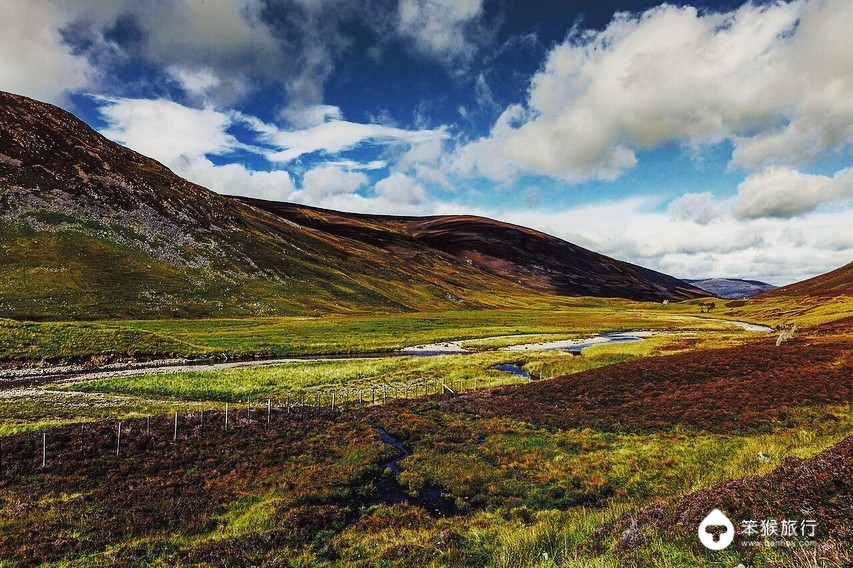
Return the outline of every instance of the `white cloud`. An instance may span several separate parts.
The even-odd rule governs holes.
[[[333,105],[318,105],[298,106],[289,106],[281,112],[281,116],[293,126],[297,128],[306,128],[316,126],[331,120],[341,120],[343,116],[341,109]]]
[[[426,198],[426,193],[423,187],[407,175],[398,172],[394,172],[388,177],[376,183],[375,188],[378,197],[391,203],[405,205],[417,205],[425,202]]]
[[[64,101],[66,94],[87,87],[96,79],[97,71],[82,57],[73,54],[70,47],[64,43],[58,29],[66,23],[56,4],[52,2],[34,2],[30,0],[5,0],[0,18],[0,89],[24,95],[41,100],[60,104]]]
[[[848,251],[853,250],[853,225],[849,225],[832,231],[817,242],[819,246],[827,250]]]
[[[845,0],[808,0],[757,5],[749,2],[731,13],[701,12],[692,7],[660,6],[638,15],[618,13],[603,31],[577,31],[550,52],[542,70],[533,77],[526,105],[509,107],[488,136],[462,148],[454,167],[464,173],[477,173],[496,180],[509,180],[524,173],[543,174],[575,182],[591,179],[614,179],[636,164],[636,151],[675,142],[696,146],[728,140],[736,145],[731,159],[736,166],[752,167],[774,163],[801,164],[819,156],[823,151],[853,143],[853,100],[845,94],[853,91],[853,50],[849,50],[849,39],[853,34],[853,4]]]
[[[276,201],[285,201],[292,200],[296,190],[293,180],[288,172],[280,170],[266,171],[254,171],[236,163],[217,165],[204,157],[190,157],[185,154],[169,161],[168,166],[179,175],[202,186],[222,194],[252,197]]]
[[[483,12],[482,0],[400,0],[398,8],[397,33],[402,37],[409,39],[418,52],[447,62],[470,59],[477,47],[471,42],[469,30],[472,25],[478,22]]]
[[[562,210],[547,209],[514,211],[502,213],[489,212],[490,216],[544,231],[601,253],[683,278],[728,277],[752,278],[779,285],[801,280],[842,266],[853,258],[853,242],[848,228],[853,209],[845,208],[829,212],[815,212],[791,219],[766,218],[741,220],[722,207],[720,217],[705,225],[675,218],[671,214],[654,211],[651,199],[631,198],[625,200],[599,203]]]
[[[828,202],[842,202],[853,198],[853,168],[849,168],[836,173],[833,177],[805,174],[791,168],[782,166],[773,166],[748,176],[738,187],[738,195],[734,210],[736,216],[746,218],[774,217],[783,219],[807,213]]]
[[[159,160],[178,174],[192,181],[221,193],[243,195],[275,200],[290,200],[324,207],[366,212],[419,213],[425,210],[426,192],[422,185],[403,173],[395,173],[377,183],[374,196],[366,197],[359,193],[370,181],[364,171],[376,171],[389,167],[385,160],[362,162],[335,157],[306,172],[298,189],[289,172],[281,170],[252,170],[239,163],[215,164],[209,157],[228,155],[239,149],[270,159],[288,160],[312,152],[336,153],[366,143],[399,146],[402,153],[407,153],[408,144],[419,148],[414,155],[426,159],[436,154],[435,146],[446,134],[443,130],[411,131],[380,125],[334,121],[300,131],[283,131],[252,116],[233,111],[218,110],[212,107],[194,108],[163,99],[133,99],[114,97],[94,97],[107,124],[103,134],[141,153]],[[253,130],[255,137],[268,145],[263,147],[242,142],[228,131],[236,124]]]
[[[209,92],[217,87],[221,84],[221,79],[210,69],[205,67],[194,69],[190,69],[178,66],[171,66],[167,68],[167,73],[181,86],[183,90],[189,94],[201,97],[206,98]]]
[[[230,103],[251,91],[258,82],[268,81],[273,74],[288,69],[284,46],[263,19],[264,3],[260,0],[177,0],[169,2],[139,2],[132,0],[105,2],[101,0],[80,0],[72,3],[60,3],[60,9],[67,21],[86,34],[88,38],[103,38],[116,23],[122,21],[138,29],[141,38],[138,45],[126,49],[140,53],[149,63],[165,70],[193,95],[202,94],[222,104]],[[86,55],[96,60],[100,57],[98,48],[86,47]]]
[[[694,221],[700,224],[706,224],[719,217],[719,211],[713,195],[709,192],[701,193],[687,193],[674,200],[669,204],[668,209],[671,215],[680,220]]]
[[[305,202],[317,203],[330,196],[353,193],[368,183],[368,179],[366,175],[360,172],[350,172],[339,166],[329,165],[324,165],[306,172],[303,179],[301,192],[293,198]]]
[[[289,172],[277,170],[269,171],[253,171],[238,163],[216,165],[207,156],[225,155],[239,148],[257,152],[262,150],[243,144],[226,131],[233,123],[232,114],[209,108],[195,109],[162,99],[133,99],[97,97],[96,101],[101,103],[99,110],[109,126],[101,132],[106,136],[161,162],[179,175],[193,182],[223,194],[241,195],[276,200],[287,200],[296,190]]]
[[[196,157],[211,154],[222,155],[244,146],[237,139],[226,132],[232,121],[229,115],[211,108],[195,109],[164,99],[132,99],[112,97],[96,97],[96,101],[103,103],[99,110],[109,126],[103,131],[104,135],[141,153],[166,163],[182,155]]]
[[[268,155],[269,160],[280,162],[288,162],[306,154],[321,152],[329,154],[336,154],[356,147],[362,144],[372,144],[391,145],[402,144],[406,145],[423,143],[437,138],[441,139],[446,136],[444,129],[428,130],[407,130],[379,124],[365,124],[339,120],[334,120],[302,130],[282,130],[270,125],[265,125],[256,121],[253,126],[265,134],[265,140],[281,149]]]

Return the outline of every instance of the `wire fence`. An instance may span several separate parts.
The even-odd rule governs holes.
[[[327,420],[348,415],[355,411],[409,400],[456,395],[465,392],[490,389],[494,386],[504,386],[529,381],[520,376],[501,381],[486,379],[461,379],[453,383],[436,379],[411,383],[386,383],[365,388],[346,387],[294,393],[281,400],[266,399],[224,402],[224,408],[162,414],[123,420],[106,420],[57,426],[44,430],[0,437],[0,479],[52,470],[53,466],[78,460],[112,455],[119,459],[130,454],[136,454],[202,438],[216,432],[226,432],[249,426],[283,426],[297,429],[300,423],[311,420]]]

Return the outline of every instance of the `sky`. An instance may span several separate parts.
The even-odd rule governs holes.
[[[853,2],[847,0],[655,2],[628,0],[3,0],[0,21],[0,89],[60,105],[114,140],[161,161],[178,174],[215,191],[349,211],[408,215],[478,214],[538,229],[602,253],[684,278],[744,277],[781,285],[826,272],[853,261]]]

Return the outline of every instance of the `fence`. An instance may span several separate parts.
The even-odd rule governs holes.
[[[391,403],[433,396],[455,395],[464,391],[492,389],[492,379],[460,379],[452,385],[438,379],[413,383],[387,384],[365,388],[344,387],[312,391],[304,391],[275,402],[271,399],[259,401],[228,401],[222,410],[211,409],[126,420],[90,422],[55,427],[44,431],[0,437],[0,478],[51,470],[52,464],[113,454],[118,459],[130,452],[148,451],[169,444],[175,444],[216,431],[228,431],[254,424],[258,426],[279,424],[294,427],[307,420],[329,419],[346,415],[350,412]],[[510,382],[500,382],[499,386],[528,381],[519,377],[508,377]]]

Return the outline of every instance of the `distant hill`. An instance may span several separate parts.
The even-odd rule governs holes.
[[[517,283],[534,290],[572,296],[620,297],[641,300],[683,299],[704,295],[702,291],[668,275],[607,257],[555,237],[530,229],[481,217],[463,216],[404,217],[344,213],[300,205],[239,197],[243,201],[276,214],[292,222],[343,238],[382,248],[405,259],[425,253],[440,254],[491,275]]]
[[[734,278],[709,278],[707,279],[685,279],[684,281],[696,287],[709,292],[719,297],[729,299],[738,299],[750,297],[775,289],[777,287],[760,281]]]
[[[161,164],[106,139],[65,110],[32,99],[0,92],[0,318],[57,319],[180,317],[293,314],[359,311],[405,311],[510,307],[563,295],[589,295],[658,301],[691,298],[703,295],[702,291],[672,277],[603,256],[545,234],[486,219],[467,217],[402,218],[361,216],[223,196],[178,177]]]

